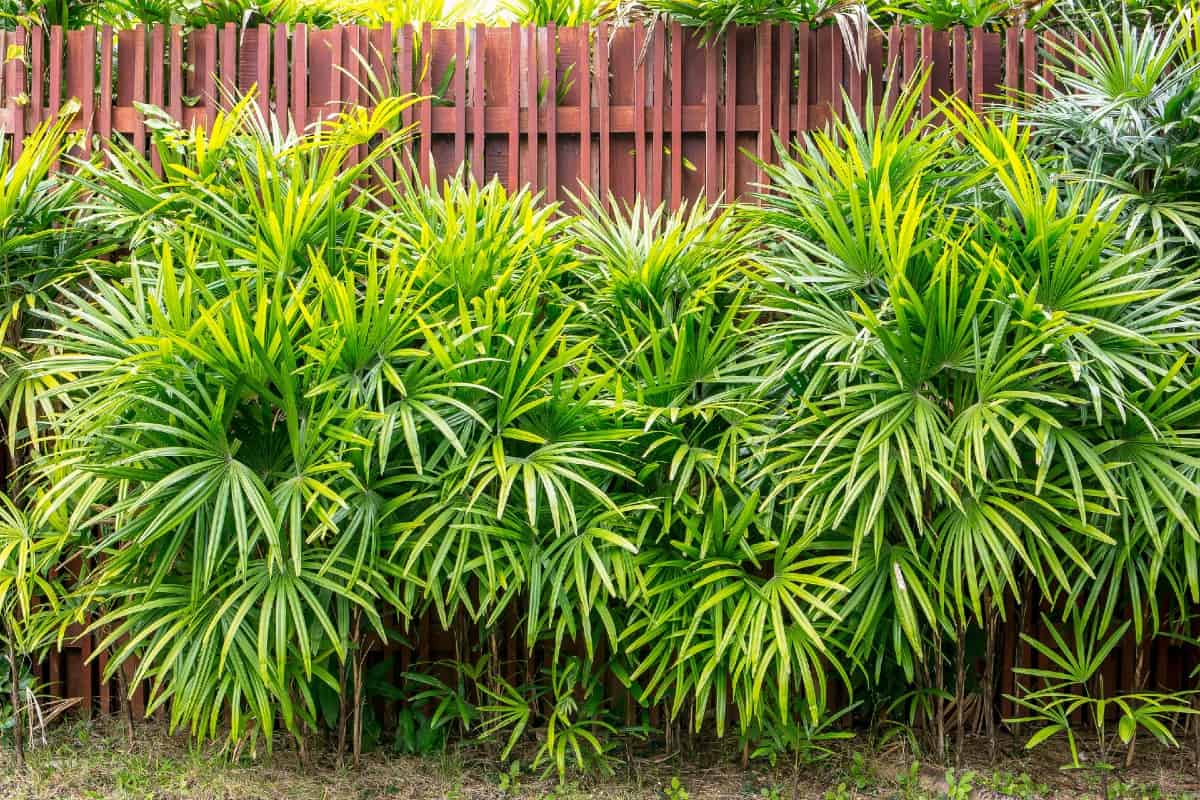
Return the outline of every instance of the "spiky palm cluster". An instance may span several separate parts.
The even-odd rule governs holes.
[[[1194,261],[1174,258],[1178,242],[1131,228],[1127,201],[1096,181],[1075,181],[1040,163],[1027,131],[1010,117],[983,121],[955,104],[913,123],[919,93],[906,93],[892,110],[839,124],[780,157],[758,207],[617,208],[591,197],[571,216],[527,193],[453,178],[430,190],[390,177],[401,99],[298,135],[260,121],[249,98],[205,131],[156,130],[161,173],[129,149],[77,170],[70,191],[87,193],[74,217],[116,252],[103,273],[74,257],[21,342],[35,406],[11,402],[31,441],[25,491],[0,524],[0,602],[40,632],[80,622],[99,637],[109,676],[124,665],[151,688],[151,705],[200,738],[269,742],[279,726],[297,738],[362,721],[364,681],[430,712],[434,729],[499,737],[510,750],[541,728],[537,761],[554,770],[605,765],[618,727],[641,728],[651,712],[721,735],[733,728],[757,754],[818,750],[843,709],[827,705],[833,683],[927,733],[940,751],[949,694],[961,733],[966,693],[994,694],[966,678],[967,636],[982,633],[986,663],[996,662],[996,618],[1044,603],[1107,643],[1114,617],[1133,612],[1139,640],[1185,619],[1200,590],[1197,519],[1200,408]],[[370,671],[373,648],[414,637],[419,617],[452,631],[461,653],[450,667],[416,667],[399,686]],[[507,664],[498,637],[517,637],[531,657]],[[604,689],[606,672],[627,686],[628,708]],[[1129,701],[1134,726],[1150,727],[1144,701]]]

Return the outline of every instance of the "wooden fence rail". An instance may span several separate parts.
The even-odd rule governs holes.
[[[978,109],[1009,89],[1038,92],[1056,54],[1051,33],[903,26],[872,32],[863,45],[846,42],[837,28],[767,24],[732,29],[706,42],[699,33],[659,22],[615,28],[604,22],[592,28],[482,27],[374,29],[345,25],[322,31],[301,25],[215,26],[184,32],[179,26],[0,32],[0,127],[17,142],[41,121],[56,116],[72,98],[78,103],[77,125],[90,131],[84,148],[103,147],[110,137],[123,136],[140,150],[148,140],[143,104],[158,106],[183,125],[206,124],[235,94],[257,87],[259,108],[282,124],[302,127],[383,94],[416,93],[425,98],[407,113],[422,134],[410,146],[421,177],[451,173],[464,163],[477,176],[499,176],[510,188],[529,182],[554,201],[583,186],[607,196],[678,204],[687,197],[740,197],[763,177],[754,157],[771,159],[775,138],[787,142],[851,107],[892,95],[915,72],[931,72],[920,102],[924,112],[942,95],[957,95]]]

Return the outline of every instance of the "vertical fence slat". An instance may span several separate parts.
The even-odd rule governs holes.
[[[771,140],[772,132],[771,125],[772,103],[771,93],[772,83],[771,67],[773,62],[772,39],[772,27],[770,23],[759,23],[756,59],[758,63],[757,86],[757,100],[759,108],[759,115],[757,137],[757,148],[756,181],[759,185],[765,182],[766,175],[762,165],[771,159]],[[730,201],[735,199],[734,191],[730,191],[726,199]]]
[[[157,108],[164,108],[165,102],[164,73],[164,60],[165,32],[162,24],[156,24],[151,28],[149,66],[149,104]],[[161,174],[162,166],[157,147],[151,150],[151,162],[155,171]]]
[[[866,67],[870,99],[871,104],[877,107],[882,104],[883,98],[882,90],[884,77],[884,68],[883,57],[885,34],[880,30],[868,31],[867,50],[866,56],[867,60]],[[863,99],[865,104],[866,98],[866,92]]]
[[[272,38],[272,26],[268,24],[260,24],[257,28],[257,42],[254,77],[257,88],[256,100],[261,114],[264,120],[269,119],[271,96],[270,66]]]
[[[791,114],[791,92],[793,47],[793,26],[787,23],[779,25],[779,46],[777,68],[776,126],[778,139],[785,152],[789,149]]]
[[[736,185],[737,125],[736,119],[737,101],[737,87],[738,43],[737,28],[731,26],[726,37],[724,81],[724,107],[723,122],[724,126],[723,141],[724,174],[722,186],[727,197],[732,196]]]
[[[521,33],[519,24],[515,22],[510,25],[509,46],[509,113],[510,111],[508,150],[508,189],[515,192],[520,185],[520,103],[521,47]]]
[[[887,35],[887,66],[885,71],[887,84],[883,104],[889,111],[896,103],[903,80],[902,69],[903,32],[900,26],[893,24]]]
[[[62,90],[63,84],[62,75],[64,55],[63,29],[58,26],[53,26],[50,32],[49,61],[49,115],[51,119],[57,119],[62,105]],[[137,27],[139,32],[144,30],[141,25]]]
[[[866,68],[866,53],[864,44],[864,51],[861,55],[861,61],[857,62],[848,52],[843,60],[848,70],[847,91],[850,107],[856,115],[861,116],[863,111],[864,95],[864,75]],[[845,103],[845,97],[841,101]]]
[[[309,37],[307,24],[297,24],[293,34],[292,49],[292,86],[291,95],[292,123],[298,132],[304,131],[308,123],[308,63]]]
[[[399,88],[401,94],[408,95],[412,93],[414,85],[414,57],[413,52],[414,30],[411,24],[403,24],[398,41],[396,60]],[[402,152],[407,155],[397,167],[397,174],[403,173],[411,176],[411,148],[407,148]],[[401,119],[403,127],[408,128],[413,124],[414,112],[410,105],[402,111]]]
[[[591,113],[592,107],[591,76],[591,44],[590,27],[586,22],[577,31],[578,41],[577,50],[578,54],[577,79],[580,90],[579,98],[580,112],[580,138],[579,185],[575,191],[584,189],[593,190],[592,174],[592,128]]]
[[[612,147],[620,157],[609,162],[611,167],[610,182],[613,194],[618,201],[632,204],[636,196],[636,162],[637,152],[633,120],[635,104],[637,52],[642,43],[636,40],[636,32],[630,27],[619,27],[613,30],[610,58],[611,76],[610,85],[611,93],[610,102],[613,107],[622,109],[623,116],[621,130],[612,132]]]
[[[1052,30],[1046,30],[1043,35],[1043,42],[1044,52],[1042,68],[1042,79],[1041,94],[1047,97],[1051,95],[1056,84],[1055,67],[1059,60],[1059,51],[1057,47],[1058,39],[1056,33]]]
[[[173,23],[170,34],[169,71],[169,112],[172,118],[182,125],[184,121],[183,116],[183,46],[181,26]]]
[[[275,113],[275,122],[282,131],[287,132],[289,112],[290,67],[289,56],[289,32],[287,24],[279,24],[274,27],[273,48],[273,63],[274,69],[273,78]]]
[[[1033,30],[1025,29],[1023,33],[1022,53],[1023,73],[1022,85],[1027,101],[1038,92],[1037,79],[1037,54],[1036,41]]]
[[[602,21],[599,26],[596,40],[597,86],[599,141],[599,170],[598,191],[602,202],[608,202],[610,189],[610,160],[611,156],[609,54],[609,26],[607,22]]]
[[[906,85],[913,80],[913,76],[918,71],[917,56],[917,30],[912,24],[905,24],[902,29],[903,65],[903,79]]]
[[[546,139],[546,178],[545,189],[547,202],[555,203],[558,198],[558,170],[557,166],[558,156],[557,118],[558,106],[557,100],[558,92],[557,59],[557,27],[551,23],[545,30],[544,58],[546,73],[546,97],[547,115],[545,131]]]
[[[920,71],[923,79],[920,94],[920,113],[923,117],[929,115],[932,111],[932,94],[934,58],[934,28],[930,25],[925,25],[921,27],[920,38]]]
[[[226,23],[221,32],[221,37],[219,58],[220,62],[221,94],[218,99],[221,107],[230,107],[235,93],[238,64],[237,49],[237,33],[236,26],[232,23]]]
[[[107,150],[111,142],[113,122],[113,29],[109,24],[101,27],[99,87],[99,105],[97,121],[97,128],[101,141],[101,145]]]
[[[201,36],[203,56],[203,70],[200,76],[200,87],[201,101],[204,111],[206,128],[211,128],[214,121],[219,100],[217,87],[218,73],[218,44],[217,29],[215,25],[210,24],[201,31],[193,32],[193,36]]]
[[[537,52],[537,28],[533,24],[525,28],[524,47],[524,54],[526,85],[527,122],[526,147],[527,158],[525,179],[533,191],[539,190],[539,141],[538,124],[539,104],[538,100],[539,82],[539,72]]]
[[[1015,28],[1008,28],[1005,32],[1005,39],[1004,56],[1005,60],[1004,79],[1008,99],[1011,103],[1016,100],[1021,86],[1019,75],[1020,63],[1020,30]]]
[[[646,194],[647,169],[646,156],[646,113],[647,87],[646,70],[648,66],[642,46],[646,39],[644,23],[640,19],[634,23],[634,42],[638,45],[634,49],[634,77],[633,94],[635,180],[634,189],[637,196],[643,198]]]
[[[136,44],[134,30],[126,30],[118,33],[117,38],[117,61],[116,106],[123,108],[131,108],[134,101],[134,68]],[[135,111],[133,115],[133,130],[130,137],[131,144],[136,148],[135,136],[140,119],[140,114]]]
[[[968,88],[968,53],[965,29],[961,26],[955,26],[952,31],[953,92],[960,102],[966,103],[969,99]]]
[[[30,51],[30,126],[35,128],[42,122],[44,111],[44,83],[45,75],[44,71],[45,51],[44,38],[40,29],[34,28]]]
[[[683,69],[684,35],[682,27],[679,23],[672,23],[671,34],[671,98],[670,102],[671,152],[671,194],[670,205],[672,209],[679,208],[683,201],[682,195],[683,175],[683,141],[682,118],[683,94]]]
[[[981,113],[984,106],[984,69],[986,56],[985,51],[984,30],[977,26],[972,29],[971,44],[971,107],[977,113]]]
[[[484,81],[485,73],[485,53],[486,29],[481,22],[474,27],[474,37],[472,45],[470,70],[471,74],[472,136],[472,153],[471,172],[475,180],[482,185],[487,179],[484,173],[484,152],[486,137],[486,94]]]
[[[95,118],[95,88],[96,34],[94,26],[89,25],[79,30],[68,32],[67,64],[68,95],[79,103],[80,110],[76,126],[84,132],[80,148],[85,156],[91,152],[92,144],[91,133]]]
[[[808,23],[803,23],[798,26],[797,37],[797,57],[798,69],[796,103],[797,109],[796,130],[799,135],[809,129],[809,94],[811,39],[810,29]]]
[[[331,67],[331,80],[334,90],[329,112],[332,116],[357,106],[361,103],[360,70],[362,56],[360,46],[360,28],[354,24],[340,27],[340,57]],[[349,150],[345,164],[352,166],[358,164],[365,151],[363,146]]]
[[[704,104],[705,163],[704,181],[706,200],[710,203],[716,202],[720,192],[720,172],[718,167],[717,148],[718,69],[718,40],[714,38],[704,47],[705,77]],[[730,27],[725,34],[726,41],[736,36],[736,29]]]
[[[652,87],[651,110],[652,118],[651,122],[652,134],[649,159],[651,171],[649,193],[649,202],[652,207],[657,207],[662,203],[663,191],[664,134],[663,119],[666,108],[665,87],[665,30],[661,21],[655,20],[651,36],[652,57],[651,68]]]
[[[420,128],[418,174],[422,183],[427,185],[430,180],[433,132],[432,117],[432,104],[433,86],[432,82],[433,60],[433,44],[432,25],[426,21],[421,28],[419,61],[421,78],[420,93],[423,99],[420,104],[419,112]]]
[[[24,30],[19,29],[13,33],[12,45],[22,51],[19,56],[7,61],[4,68],[8,99],[9,129],[6,133],[13,139],[11,145],[13,154],[19,156],[23,148],[23,141],[25,134],[24,108],[19,104],[18,99],[25,90],[25,57],[26,39]],[[7,45],[0,53],[7,58]],[[36,30],[34,36],[41,35]]]
[[[7,56],[9,45],[9,33],[0,28],[0,111],[7,111],[7,98],[16,96],[18,92],[10,89],[6,89],[6,85],[10,83],[8,79]],[[8,126],[0,121],[0,137],[9,134]],[[15,30],[11,35],[15,38]],[[1,120],[4,115],[0,115]]]

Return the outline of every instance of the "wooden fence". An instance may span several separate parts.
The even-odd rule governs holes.
[[[707,41],[698,33],[660,22],[615,28],[604,22],[592,28],[483,27],[372,29],[346,25],[320,31],[303,25],[215,26],[184,32],[179,26],[0,32],[0,127],[19,141],[38,123],[57,114],[72,97],[79,102],[77,124],[92,133],[84,147],[98,147],[117,134],[144,149],[149,135],[139,104],[158,106],[184,125],[207,123],[221,104],[257,85],[260,109],[283,124],[303,126],[384,93],[416,93],[425,98],[407,113],[420,132],[411,147],[422,178],[450,173],[465,162],[476,176],[498,176],[510,187],[529,182],[554,201],[582,186],[623,199],[676,204],[692,196],[736,198],[763,178],[754,158],[771,159],[774,137],[789,142],[800,131],[819,128],[848,104],[861,109],[871,96],[877,104],[917,71],[931,71],[920,102],[926,112],[940,96],[955,94],[978,109],[1008,89],[1039,92],[1056,52],[1050,34],[1014,29],[1002,33],[960,28],[943,31],[907,26],[872,32],[863,43],[845,39],[837,28],[767,24],[733,29]]]
[[[352,104],[368,105],[379,93],[416,93],[425,98],[407,113],[418,130],[411,153],[421,178],[452,173],[463,163],[477,176],[498,176],[509,188],[531,182],[552,201],[584,187],[619,198],[677,205],[687,197],[739,197],[763,177],[756,159],[771,160],[775,141],[793,141],[798,132],[824,126],[834,115],[891,97],[914,72],[931,71],[919,104],[927,112],[941,95],[956,95],[977,109],[1010,90],[1037,93],[1053,78],[1054,34],[1012,30],[1001,33],[959,28],[945,31],[905,26],[870,34],[860,59],[836,29],[770,24],[732,30],[709,41],[677,26],[659,23],[618,28],[602,23],[593,28],[477,27],[377,29],[344,26],[322,31],[300,26],[210,27],[185,33],[177,26],[0,33],[0,130],[19,144],[33,127],[78,100],[77,126],[90,132],[82,147],[88,151],[118,136],[145,150],[149,136],[140,104],[157,105],[182,124],[206,124],[236,93],[257,86],[260,109],[283,125],[307,126]],[[88,664],[94,641],[74,635],[38,669],[57,695],[83,698],[82,712],[113,710],[116,686],[100,679],[105,655]],[[1162,636],[1147,647],[1147,671],[1154,686],[1177,687],[1185,685],[1196,652]],[[397,653],[397,671],[415,660],[453,656],[454,639],[424,619],[413,632],[414,648]],[[1014,613],[1003,626],[998,690],[1013,691],[1012,665],[1036,663],[1035,653],[1018,639]],[[1104,668],[1106,687],[1129,686],[1134,674],[1136,649],[1130,635]],[[1050,639],[1030,611],[1028,629],[1042,639]],[[134,712],[145,707],[145,687],[134,688]],[[517,658],[518,643],[509,638],[505,653]]]

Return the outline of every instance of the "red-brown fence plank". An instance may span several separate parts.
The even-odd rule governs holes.
[[[673,23],[671,30],[671,89],[670,110],[671,146],[670,207],[674,209],[679,208],[683,201],[683,176],[684,150],[682,116],[684,81],[683,74],[683,57],[685,46],[683,29],[679,23]]]
[[[1020,78],[1020,30],[1016,28],[1010,28],[1005,31],[1005,40],[1004,55],[1005,59],[1004,78],[1004,84],[1007,91],[1007,97],[1010,102],[1015,101],[1019,93],[1021,85]]]
[[[49,58],[49,117],[54,120],[58,117],[62,104],[64,48],[63,31],[62,27],[54,26],[50,32],[48,60]],[[142,33],[144,29],[140,25],[137,32]]]
[[[969,99],[969,71],[967,41],[966,30],[961,26],[956,26],[952,31],[953,92],[959,102],[966,103]]]
[[[101,29],[100,52],[99,93],[99,104],[96,127],[103,147],[107,150],[112,136],[113,122],[113,33],[111,25],[105,25]]]
[[[164,108],[165,104],[164,71],[164,58],[165,32],[162,24],[157,24],[152,27],[150,41],[149,70],[149,104],[160,109]],[[161,174],[162,166],[157,148],[151,150],[151,162],[155,171]]]
[[[8,134],[7,117],[7,98],[11,95],[15,96],[18,92],[11,92],[5,87],[8,83],[7,56],[10,40],[10,36],[15,37],[15,32],[10,33],[0,29],[0,111],[4,112],[0,117],[0,135]]]
[[[867,73],[867,42],[860,42],[864,51],[857,56],[862,62],[857,64],[848,52],[846,60],[847,82],[847,93],[851,108],[855,114],[861,116],[863,112],[865,89],[864,85]]]
[[[803,23],[798,26],[797,35],[797,60],[798,68],[796,96],[796,105],[797,111],[796,128],[797,134],[802,134],[809,129],[809,84],[811,76],[810,62],[811,56],[811,32],[808,23]]]
[[[420,103],[418,112],[420,129],[418,164],[418,175],[423,183],[429,183],[433,158],[432,151],[433,134],[432,129],[433,75],[433,44],[432,25],[427,22],[421,25],[419,65],[420,69],[420,94],[423,99]]]
[[[237,52],[237,29],[233,23],[227,23],[220,32],[219,72],[221,77],[221,91],[218,100],[223,107],[229,107],[233,101],[237,86],[238,57]]]
[[[612,106],[626,111],[621,129],[612,128],[610,148],[619,155],[615,160],[610,159],[610,183],[613,194],[619,202],[633,204],[637,195],[637,159],[635,107],[637,57],[641,42],[636,41],[636,32],[627,26],[612,30],[612,49],[609,61],[612,73],[610,84]]]
[[[737,142],[737,107],[738,103],[737,92],[739,59],[737,30],[733,27],[727,31],[725,42],[725,55],[723,135],[724,178],[722,184],[722,189],[726,196],[732,196],[736,188]]]
[[[35,128],[41,123],[44,115],[45,91],[45,41],[41,30],[35,30],[31,40],[30,55],[30,125]]]
[[[547,111],[545,128],[546,144],[546,158],[545,198],[550,204],[558,201],[558,93],[559,89],[557,53],[558,35],[556,26],[552,24],[545,29],[542,61],[544,65],[546,80],[545,102]]]
[[[596,44],[596,65],[599,142],[599,163],[598,190],[601,201],[607,203],[611,189],[610,184],[611,149],[610,108],[609,24],[602,21],[598,28]]]
[[[935,63],[934,50],[934,28],[930,25],[926,25],[921,28],[920,37],[920,70],[922,77],[922,82],[920,94],[920,113],[923,117],[932,113],[932,92],[934,81],[934,67]]]
[[[651,144],[649,152],[650,180],[647,197],[648,203],[653,207],[660,205],[663,197],[664,135],[664,116],[666,109],[665,90],[666,48],[665,28],[661,21],[656,20],[652,28],[650,45],[651,49]]]
[[[717,39],[712,39],[704,49],[705,79],[704,102],[705,155],[704,164],[704,173],[707,202],[712,203],[717,201],[720,191],[718,178],[719,172],[717,156],[718,64],[719,53]],[[727,38],[736,34],[732,31],[728,31]]]
[[[487,179],[484,173],[484,152],[486,135],[485,111],[486,107],[485,72],[486,28],[481,22],[475,26],[471,47],[470,68],[471,87],[472,147],[471,173],[476,182],[483,184]]]
[[[509,29],[508,65],[509,84],[507,88],[509,101],[508,150],[508,179],[507,188],[514,193],[520,186],[520,120],[521,98],[521,30],[519,24],[514,22]]]
[[[647,81],[646,72],[647,64],[642,46],[646,39],[644,23],[640,19],[635,23],[633,41],[635,48],[633,71],[634,158],[635,179],[634,184],[636,196],[646,197],[646,183],[648,171],[646,161],[646,122]]]
[[[791,112],[791,89],[793,46],[793,30],[791,24],[779,25],[779,47],[777,51],[777,63],[775,69],[776,112],[774,132],[785,152],[788,150],[790,141]]]
[[[95,77],[96,35],[94,26],[86,26],[81,29],[67,32],[67,96],[79,104],[79,112],[74,127],[83,131],[84,135],[81,142],[81,150],[85,155],[90,153],[92,143],[91,134],[95,113]]]
[[[304,131],[308,123],[308,59],[310,39],[307,24],[298,24],[295,29],[292,45],[292,62],[291,113],[292,123],[298,131]]]
[[[184,107],[183,98],[183,44],[181,26],[172,24],[170,32],[170,38],[168,68],[168,110],[172,118],[182,125],[184,121],[183,112]]]
[[[580,124],[580,149],[578,179],[578,185],[571,188],[573,192],[580,193],[585,187],[589,189],[593,188],[592,141],[592,58],[591,53],[592,47],[590,26],[586,23],[577,31],[577,73],[576,82],[579,88]]]
[[[290,37],[287,24],[279,24],[274,27],[273,49],[272,58],[274,70],[272,83],[274,91],[274,95],[272,99],[275,113],[275,122],[282,131],[287,132],[290,107],[289,99],[291,81],[289,71],[290,67],[289,50]]]
[[[411,95],[414,87],[414,30],[411,25],[406,24],[402,26],[397,46],[397,77],[400,94],[405,95]],[[412,165],[411,160],[411,146],[402,151],[402,163],[397,164],[397,171],[411,176]],[[410,106],[402,111],[402,126],[409,130],[414,123],[414,109]]]
[[[1022,85],[1025,93],[1027,102],[1038,92],[1037,75],[1037,48],[1034,33],[1030,28],[1024,31],[1022,46],[1023,80]]]
[[[271,92],[271,75],[270,71],[272,38],[272,26],[267,24],[260,24],[257,29],[254,70],[254,83],[257,88],[256,99],[262,118],[267,121],[270,116]]]
[[[537,38],[538,32],[536,26],[530,25],[525,28],[523,44],[523,55],[526,82],[525,86],[526,106],[526,155],[524,180],[534,192],[541,188],[539,177],[539,139],[538,126],[539,104],[539,60],[537,54]]]
[[[25,53],[26,43],[25,30],[13,31],[11,40],[0,49],[0,59],[7,60],[2,71],[5,73],[4,81],[6,88],[9,125],[5,133],[12,137],[12,152],[19,156],[23,148],[23,140],[25,135],[24,110],[18,100],[25,91]],[[7,59],[9,44],[19,52],[18,56]],[[34,35],[39,36],[40,32],[35,31]]]
[[[757,57],[758,68],[756,93],[759,113],[757,137],[757,150],[756,183],[761,184],[765,183],[766,176],[762,165],[771,160],[772,112],[772,68],[773,64],[772,41],[772,25],[768,23],[759,23],[757,34]],[[731,193],[727,199],[733,200],[735,195]]]

